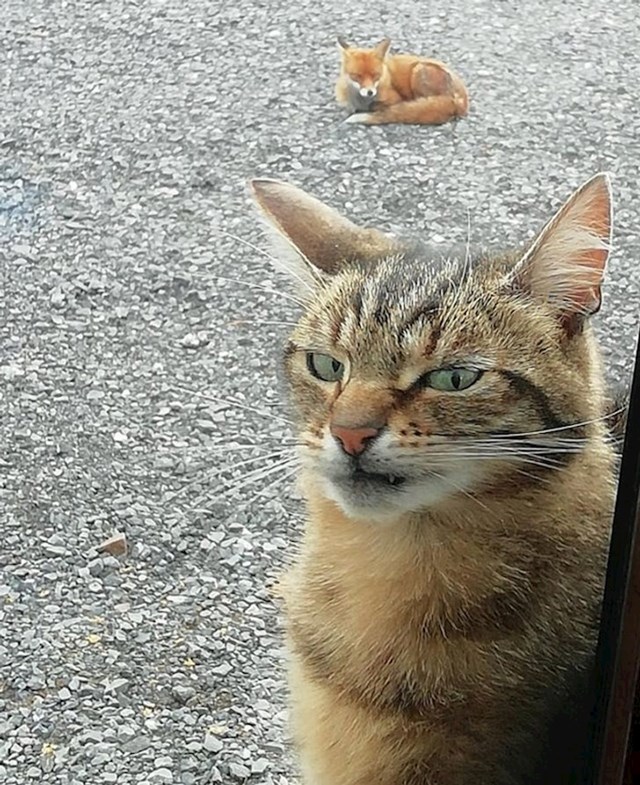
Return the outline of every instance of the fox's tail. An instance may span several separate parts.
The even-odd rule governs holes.
[[[424,97],[380,108],[363,116],[358,122],[369,124],[383,124],[396,123],[440,125],[467,114],[468,100],[465,94],[456,93],[452,95],[444,95]]]

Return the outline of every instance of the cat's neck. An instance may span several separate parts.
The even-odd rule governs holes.
[[[605,551],[613,496],[613,485],[607,490],[605,481],[595,490],[584,479],[597,471],[604,480],[609,470],[607,452],[597,452],[539,487],[518,494],[458,500],[444,506],[383,523],[358,520],[347,515],[312,481],[303,484],[307,499],[309,515],[303,545],[306,568],[326,581],[337,581],[350,590],[357,591],[373,584],[385,585],[396,601],[426,592],[440,594],[444,605],[475,595],[499,592],[505,583],[528,582],[531,576],[542,577],[548,566],[558,576],[565,570],[574,571],[577,553],[585,542],[602,542]]]

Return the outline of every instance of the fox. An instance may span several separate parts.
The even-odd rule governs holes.
[[[335,86],[335,96],[338,103],[352,110],[352,114],[346,119],[347,123],[373,125],[394,123],[440,125],[467,115],[469,103],[468,93],[463,80],[446,65],[437,60],[409,54],[388,54],[391,40],[387,37],[369,49],[352,46],[340,35],[337,40],[341,55],[341,70]]]

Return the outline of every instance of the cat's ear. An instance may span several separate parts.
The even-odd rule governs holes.
[[[610,178],[602,172],[590,179],[572,195],[535,239],[509,276],[510,282],[537,299],[541,299],[557,308],[562,321],[568,325],[597,312],[601,304],[601,287],[610,250],[612,229],[612,200]]]
[[[393,240],[383,233],[373,229],[359,227],[319,200],[291,184],[269,179],[257,179],[250,182],[254,198],[267,221],[276,257],[293,276],[308,283],[317,283],[319,278],[334,274],[351,261],[371,261],[391,252],[395,246]]]
[[[338,36],[337,38],[337,42],[340,49],[344,51],[348,50],[351,48],[349,44],[346,39],[342,36]]]
[[[391,43],[391,40],[387,37],[386,37],[374,47],[374,50],[380,59],[384,59],[387,53]]]

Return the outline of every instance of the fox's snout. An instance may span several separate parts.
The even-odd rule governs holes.
[[[373,85],[366,87],[360,87],[359,92],[360,96],[364,98],[374,98],[377,93],[377,87]]]

